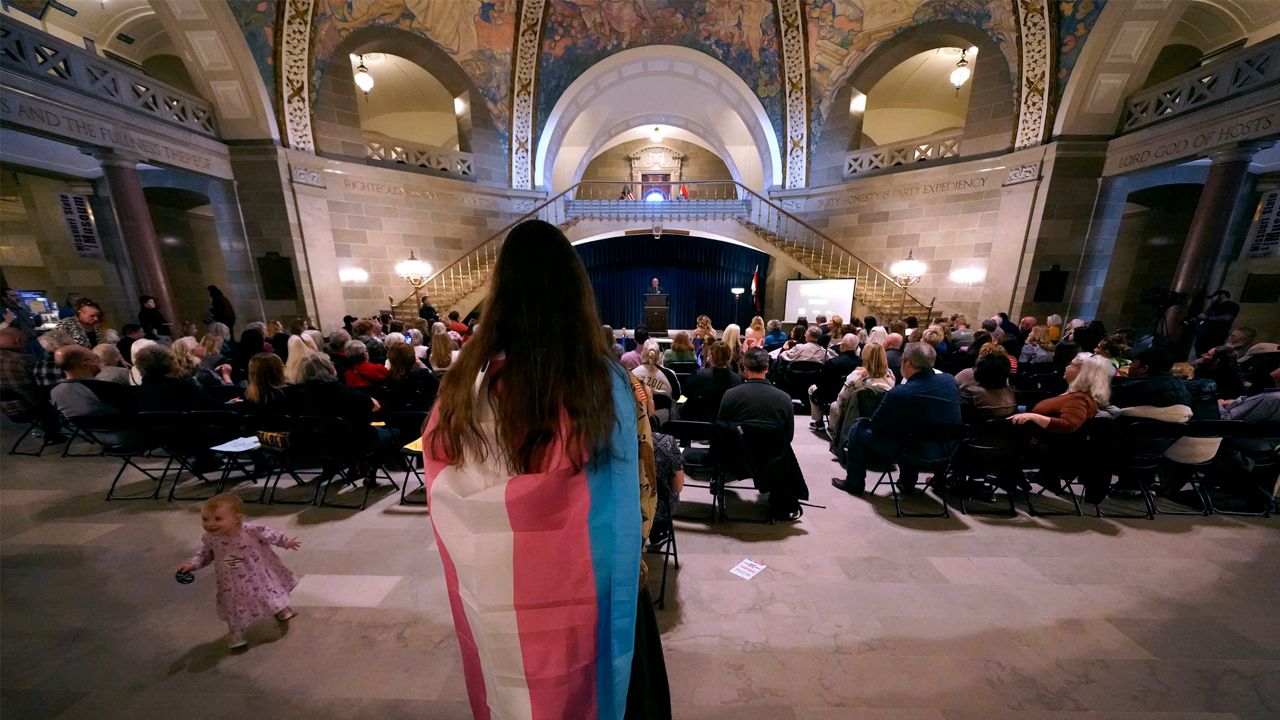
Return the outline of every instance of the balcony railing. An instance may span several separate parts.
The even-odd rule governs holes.
[[[848,177],[928,161],[959,156],[962,131],[951,130],[904,142],[879,146],[851,151],[846,154],[844,177]]]
[[[375,164],[389,166],[407,166],[431,170],[457,177],[470,178],[474,177],[473,154],[434,146],[420,144],[416,145],[402,140],[366,134],[365,141],[365,159]]]
[[[1187,72],[1157,86],[1140,91],[1128,99],[1120,130],[1121,134],[1131,132],[1161,121],[1181,115],[1199,108],[1266,87],[1280,81],[1280,37],[1275,37],[1253,46],[1240,49],[1221,56],[1210,65]]]
[[[107,59],[36,29],[0,16],[0,68],[24,75],[118,105],[153,118],[211,137],[217,137],[213,107],[203,100],[160,82],[124,64]]]

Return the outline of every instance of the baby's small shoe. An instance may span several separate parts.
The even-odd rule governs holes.
[[[246,647],[247,643],[243,636],[243,634],[238,632],[231,632],[227,639],[227,644],[230,649],[238,649]]]
[[[286,607],[275,614],[276,619],[281,622],[284,622],[289,620],[296,616],[296,612],[290,607]]]

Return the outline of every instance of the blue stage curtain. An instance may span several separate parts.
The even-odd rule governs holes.
[[[743,246],[691,236],[665,235],[658,238],[646,235],[614,237],[577,245],[576,249],[585,266],[594,290],[603,322],[617,328],[633,328],[643,322],[643,295],[652,277],[657,277],[669,295],[669,328],[692,329],[699,314],[708,314],[718,331],[733,321],[745,328],[755,313],[750,288],[753,272],[759,267],[759,288],[762,307],[769,259],[767,254]],[[731,287],[745,288],[736,310]]]

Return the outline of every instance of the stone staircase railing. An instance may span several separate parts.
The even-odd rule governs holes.
[[[49,84],[66,87],[78,93],[122,106],[128,109],[209,137],[218,137],[213,107],[203,100],[160,82],[129,66],[100,56],[17,21],[0,16],[0,68],[31,77]]]
[[[845,160],[844,177],[850,177],[903,166],[913,165],[919,162],[958,157],[960,153],[960,142],[964,130],[948,130],[936,134],[899,143],[889,144],[851,151],[846,154]]]
[[[841,247],[814,228],[769,199],[734,181],[670,183],[679,200],[651,201],[624,198],[628,189],[634,197],[640,188],[631,183],[608,181],[581,182],[529,210],[431,278],[421,291],[440,312],[459,308],[455,304],[485,286],[495,264],[503,241],[513,226],[534,217],[566,229],[582,220],[635,221],[651,222],[659,232],[664,221],[735,220],[806,269],[809,275],[816,278],[855,278],[856,299],[878,315],[915,315],[926,318],[932,315],[933,302],[924,303],[884,272]],[[398,301],[391,297],[393,314],[402,319],[416,318],[415,294]],[[691,199],[682,199],[681,186]]]
[[[1227,53],[1213,60],[1209,65],[1189,71],[1157,86],[1140,91],[1128,98],[1120,129],[1121,134],[1131,132],[1161,121],[1181,115],[1201,107],[1265,87],[1280,81],[1280,37],[1274,37],[1257,44]]]

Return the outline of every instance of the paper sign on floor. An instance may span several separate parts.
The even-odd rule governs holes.
[[[731,573],[743,578],[747,580],[751,579],[767,566],[756,562],[748,558],[746,558],[730,570]]]

